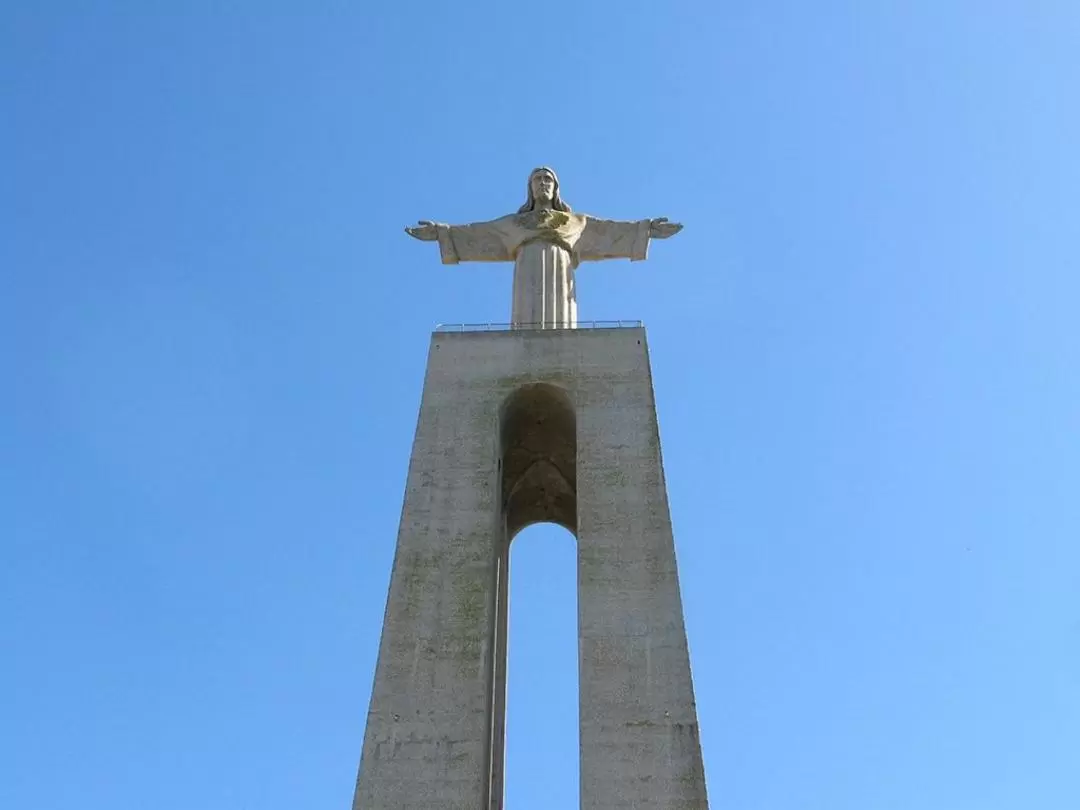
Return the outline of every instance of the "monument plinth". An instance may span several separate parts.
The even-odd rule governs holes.
[[[586,810],[705,810],[707,797],[645,331],[642,327],[574,329],[573,272],[578,261],[593,258],[643,258],[647,239],[673,235],[682,227],[659,220],[614,224],[561,210],[555,173],[543,168],[530,176],[530,199],[516,216],[463,227],[423,223],[410,234],[439,243],[444,258],[515,261],[514,324],[543,326],[498,332],[435,332],[431,341],[353,810],[502,810],[509,556],[512,537],[532,522],[555,522],[575,534],[578,551],[578,598],[581,809]],[[564,275],[545,275],[556,264]]]

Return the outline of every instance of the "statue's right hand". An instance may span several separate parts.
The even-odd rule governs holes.
[[[421,220],[418,225],[412,227],[406,226],[405,231],[411,236],[422,241],[436,241],[438,238],[438,232],[436,224],[432,222]]]

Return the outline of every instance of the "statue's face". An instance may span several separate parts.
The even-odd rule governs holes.
[[[530,179],[530,185],[533,196],[536,201],[540,203],[550,203],[553,201],[555,192],[555,178],[550,172],[542,171],[532,175]]]

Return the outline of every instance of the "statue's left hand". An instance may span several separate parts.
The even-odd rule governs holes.
[[[438,238],[438,232],[436,224],[430,221],[421,220],[417,226],[410,227],[406,225],[405,231],[411,236],[422,241],[436,241]]]
[[[683,229],[682,224],[669,222],[666,217],[650,219],[650,238],[664,239],[674,235]]]

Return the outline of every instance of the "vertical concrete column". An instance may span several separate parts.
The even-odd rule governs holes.
[[[576,389],[578,429],[577,493],[578,499],[581,767],[581,810],[705,810],[707,800],[695,705],[649,363],[643,330],[624,330],[625,337],[604,354],[586,358],[586,364],[601,363],[604,371],[584,368]]]
[[[501,532],[497,502],[497,397],[472,383],[433,340],[410,464],[353,810],[487,810],[491,779],[492,647],[495,613],[495,563]]]

